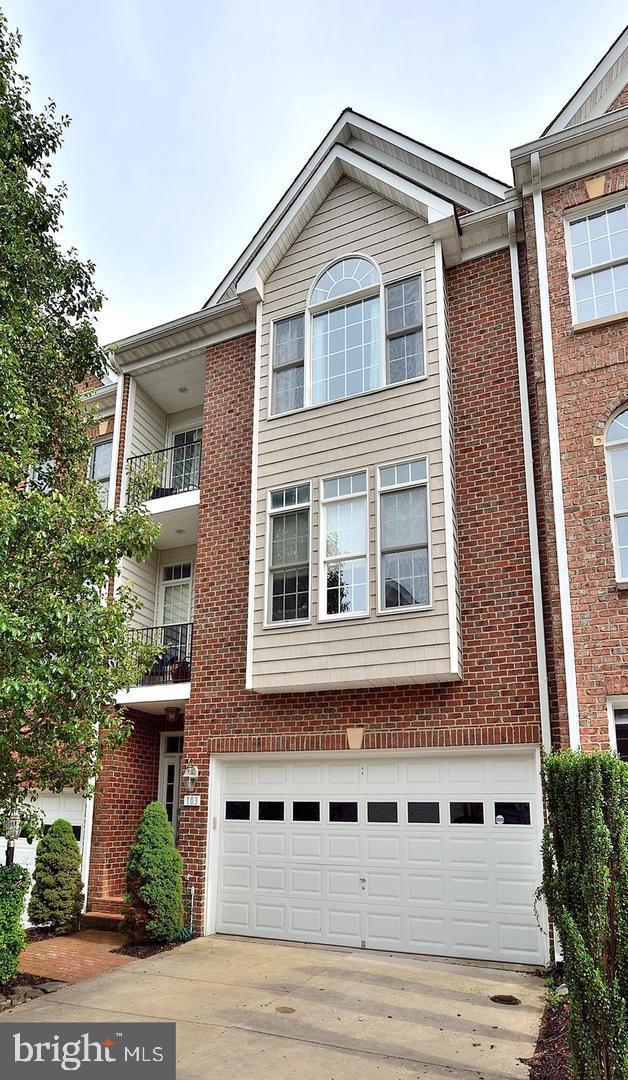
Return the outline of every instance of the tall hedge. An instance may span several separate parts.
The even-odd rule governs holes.
[[[80,848],[69,822],[58,818],[38,842],[33,879],[34,883],[28,909],[29,920],[35,925],[46,925],[56,934],[69,933],[77,929],[83,906],[83,886],[81,872],[82,858]]]
[[[126,890],[124,907],[125,927],[136,942],[167,942],[175,940],[183,929],[184,921],[183,897],[182,859],[175,846],[173,832],[163,805],[157,801],[146,806],[129,855],[126,879]]]
[[[8,866],[0,865],[0,986],[14,976],[17,971],[20,955],[26,944],[26,938],[22,918],[26,893],[30,882],[30,877],[26,869],[16,864]]]
[[[628,1080],[628,765],[610,752],[587,753],[567,751],[550,753],[544,760],[543,773],[548,819],[543,848],[543,890],[551,918],[558,932],[564,956],[565,977],[569,990],[569,1013],[568,1034],[578,1080]]]

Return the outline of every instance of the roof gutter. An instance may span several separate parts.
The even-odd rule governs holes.
[[[540,163],[539,152],[535,149],[530,156],[535,237],[538,278],[549,445],[553,514],[556,542],[564,667],[567,699],[567,711],[570,747],[576,750],[580,745],[580,731],[571,599],[563,493],[561,458],[549,290]]]

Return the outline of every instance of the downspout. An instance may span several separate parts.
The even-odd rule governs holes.
[[[524,462],[532,580],[537,666],[539,690],[542,746],[548,751],[551,747],[551,730],[544,625],[542,583],[535,490],[534,470],[526,361],[515,211],[510,210],[508,214],[508,232],[518,373],[521,417],[523,438]]]
[[[563,651],[567,701],[567,711],[570,747],[576,750],[580,745],[580,731],[574,643],[563,491],[561,459],[549,291],[539,153],[535,150],[530,157],[538,278],[549,445],[553,514],[556,542]]]

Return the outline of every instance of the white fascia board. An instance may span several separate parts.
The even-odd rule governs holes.
[[[457,202],[462,206],[473,211],[487,208],[485,203],[475,196],[462,191],[440,180],[421,171],[419,166],[413,166],[400,159],[390,155],[378,147],[361,141],[357,139],[350,139],[348,145],[348,149],[353,150],[363,156],[367,156],[372,160],[399,173],[408,179],[430,190],[448,200]]]
[[[179,705],[183,705],[189,700],[191,691],[191,682],[187,682],[163,684],[148,686],[135,686],[127,690],[119,691],[116,695],[116,704],[121,705],[140,707]]]
[[[227,330],[217,331],[202,338],[195,339],[187,344],[156,353],[148,358],[134,360],[120,366],[124,373],[138,376],[146,373],[161,365],[169,365],[180,359],[187,358],[196,353],[200,356],[206,348],[232,338],[239,337],[255,330],[255,323],[249,319]]]
[[[626,130],[628,143],[628,106],[612,113],[588,121],[563,131],[534,140],[513,149],[510,155],[517,189],[521,190],[522,185],[528,185],[531,178],[530,158],[533,153],[538,154],[542,178],[551,171],[551,164],[547,161],[555,154],[560,154],[560,168],[562,172],[570,166],[565,165],[565,152],[584,143],[591,142],[587,157],[598,169],[601,147],[598,141]],[[585,162],[579,162],[583,175],[588,171]]]
[[[172,511],[176,511],[201,504],[200,503],[200,492],[198,488],[190,491],[177,493],[159,498],[146,501],[144,505],[147,511],[154,515],[161,515]]]
[[[543,133],[543,135],[552,135],[567,128],[578,112],[592,95],[597,87],[628,48],[628,27],[619,36],[590,74]],[[603,110],[610,105],[621,88],[612,87],[606,94],[607,99],[601,99],[599,107]]]
[[[368,118],[347,109],[340,116],[244,250],[210,296],[205,306],[209,307],[217,302],[227,289],[237,281],[268,236],[272,232],[304,188],[334,145],[343,145],[356,138],[360,131],[397,147],[404,152],[411,154],[477,188],[483,189],[497,200],[504,198],[510,186],[493,178]]]
[[[201,327],[214,321],[242,311],[242,306],[239,300],[235,299],[219,304],[212,308],[206,307],[165,323],[157,325],[104,346],[112,355],[113,362],[118,366],[121,362],[124,353],[140,347],[152,344],[177,334],[194,331],[197,327]]]
[[[424,145],[400,133],[393,132],[384,125],[365,117],[349,114],[348,119],[353,127],[360,128],[372,136],[397,146],[402,150],[474,186],[485,190],[497,199],[502,199],[509,189],[508,185],[438,151]]]
[[[392,202],[396,195],[402,195],[406,203],[410,202],[418,215],[426,219],[429,224],[450,220],[455,225],[453,204],[422,188],[417,184],[391,172],[385,167],[343,146],[335,145],[330,150],[290,208],[260,248],[246,270],[237,282],[238,295],[250,297],[256,292],[259,300],[263,298],[262,279],[259,268],[277,246],[282,235],[332,169],[338,171],[339,178],[343,173],[361,179],[368,185],[370,179],[386,187]]]

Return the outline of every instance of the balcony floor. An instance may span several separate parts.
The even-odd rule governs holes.
[[[184,682],[159,684],[133,687],[127,691],[120,691],[116,696],[117,704],[139,709],[144,712],[157,714],[161,714],[166,707],[184,707],[188,701],[190,696],[191,682]]]

